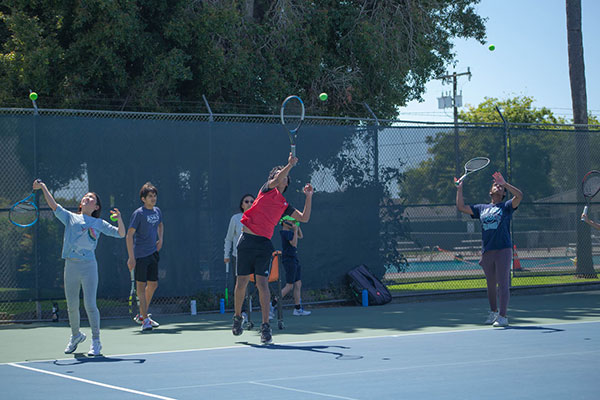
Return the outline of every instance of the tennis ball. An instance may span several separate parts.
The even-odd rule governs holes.
[[[328,97],[327,93],[322,93],[319,95],[319,99],[322,101],[326,101],[328,98]]]
[[[118,219],[118,218],[117,214],[111,214],[110,217],[111,221],[112,221],[116,222]]]
[[[490,44],[488,48],[490,51],[494,51],[495,49],[495,45],[491,44],[491,46]]]
[[[38,96],[36,92],[31,92],[29,96],[30,100],[34,101],[37,100]]]

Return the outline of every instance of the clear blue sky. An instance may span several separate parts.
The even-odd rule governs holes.
[[[487,97],[503,99],[518,96],[530,96],[535,98],[535,108],[548,107],[558,116],[572,119],[572,110],[568,65],[566,19],[566,0],[483,0],[477,6],[478,14],[486,18],[487,44],[483,45],[474,40],[455,40],[457,66],[448,66],[448,72],[465,72],[469,66],[473,77],[469,80],[466,76],[458,77],[458,91],[462,90],[463,106],[468,104],[476,106]],[[594,116],[600,116],[600,0],[582,0],[582,24],[588,109]],[[452,121],[452,109],[439,110],[437,99],[441,94],[452,90],[452,85],[444,85],[438,80],[433,80],[427,84],[427,90],[423,97],[424,102],[411,101],[406,107],[400,108],[400,119],[418,121]],[[489,43],[497,47],[493,52],[488,50]]]

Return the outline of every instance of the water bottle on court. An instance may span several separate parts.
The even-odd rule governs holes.
[[[191,315],[195,315],[197,314],[196,301],[197,300],[191,300],[190,304],[191,310]]]
[[[368,291],[367,289],[363,289],[362,294],[362,305],[363,307],[367,307],[368,305]]]
[[[223,314],[225,313],[225,301],[222,297],[220,300],[220,313]]]

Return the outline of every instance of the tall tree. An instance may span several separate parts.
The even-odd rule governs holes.
[[[427,81],[443,72],[445,65],[454,61],[452,39],[458,37],[485,41],[484,19],[475,13],[474,5],[480,0],[352,0],[348,1],[326,0],[307,1],[299,0],[125,0],[117,2],[102,0],[5,0],[0,7],[0,103],[26,107],[28,90],[33,87],[40,95],[40,106],[71,107],[115,107],[169,111],[182,110],[182,105],[190,104],[199,110],[202,93],[221,111],[272,112],[286,95],[294,92],[304,97],[311,111],[333,115],[366,114],[362,103],[367,102],[382,118],[397,115],[397,107],[421,96]],[[321,91],[330,94],[327,102],[318,101]]]
[[[573,113],[573,123],[579,125],[575,138],[575,147],[578,155],[576,166],[578,182],[590,168],[589,137],[587,126],[588,121],[587,108],[587,101],[581,20],[581,0],[566,0],[567,37],[568,43],[569,72]],[[577,225],[577,274],[586,277],[596,277],[593,265],[591,246],[590,227],[583,223]],[[584,201],[582,193],[578,190],[577,198],[580,203]]]

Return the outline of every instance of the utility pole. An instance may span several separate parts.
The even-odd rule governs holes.
[[[455,176],[458,177],[462,175],[462,169],[460,163],[459,137],[458,126],[458,107],[462,107],[462,93],[457,96],[457,77],[467,75],[470,81],[472,75],[469,68],[467,68],[467,72],[459,73],[454,72],[451,74],[440,76],[436,78],[445,81],[452,79],[453,90],[452,93],[452,97],[448,96],[443,96],[438,99],[438,108],[442,109],[445,108],[453,107],[454,131],[454,141],[455,163]]]

